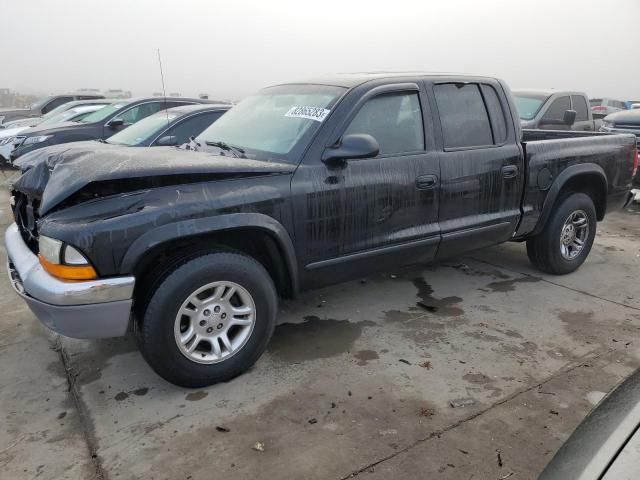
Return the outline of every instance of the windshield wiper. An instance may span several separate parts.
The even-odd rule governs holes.
[[[220,141],[205,141],[206,145],[216,147],[229,152],[233,153],[235,157],[241,158],[245,157],[245,150],[240,147]]]

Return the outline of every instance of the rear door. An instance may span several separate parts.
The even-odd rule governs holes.
[[[586,131],[594,129],[593,121],[589,119],[588,109],[587,104],[585,97],[578,95],[571,95],[571,105],[573,110],[576,111],[576,119],[574,124],[572,127],[573,130],[582,131]]]
[[[520,213],[520,196],[523,178],[523,159],[520,143],[516,139],[516,132],[511,117],[505,93],[498,82],[485,80],[476,82],[441,82],[431,85],[432,98],[441,170],[439,209],[439,225],[442,236],[438,257],[446,257],[468,250],[508,240],[515,229]]]

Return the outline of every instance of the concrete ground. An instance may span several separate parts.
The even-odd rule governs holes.
[[[297,301],[282,305],[279,325],[268,351],[251,371],[230,382],[201,390],[186,390],[169,385],[156,376],[144,362],[130,338],[86,342],[56,337],[41,326],[11,289],[4,273],[0,277],[0,470],[2,479],[283,479],[402,478],[459,479],[534,479],[583,417],[603,395],[640,366],[640,297],[638,290],[640,259],[640,210],[612,214],[599,227],[598,238],[587,263],[576,273],[562,277],[544,276],[530,267],[522,244],[500,245],[432,266],[409,268],[309,293]],[[10,219],[4,206],[0,217],[5,226]]]

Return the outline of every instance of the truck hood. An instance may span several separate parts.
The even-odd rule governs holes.
[[[13,184],[14,189],[40,201],[39,214],[44,215],[62,202],[73,196],[78,200],[71,204],[94,198],[165,186],[257,176],[291,174],[295,169],[295,165],[287,163],[238,158],[174,147],[155,147],[139,148],[119,146],[93,141],[52,146],[37,150],[25,155],[17,162],[23,173]]]
[[[640,108],[635,110],[628,110],[615,113],[607,115],[605,118],[606,121],[612,122],[615,124],[621,123],[622,124],[636,125],[640,126]]]

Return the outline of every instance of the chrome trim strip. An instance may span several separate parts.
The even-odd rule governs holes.
[[[62,281],[48,274],[41,265],[36,255],[29,249],[21,236],[17,225],[13,223],[7,230],[5,234],[5,244],[8,256],[23,285],[25,294],[45,303],[61,306],[72,305],[83,305],[132,299],[135,280],[133,276],[107,278],[87,281]],[[15,279],[11,278],[13,284]]]
[[[371,258],[381,254],[392,253],[412,248],[424,247],[436,244],[440,241],[440,236],[438,235],[423,239],[416,240],[401,244],[394,244],[386,246],[348,254],[341,256],[315,262],[305,265],[305,268],[309,270],[331,266],[342,263],[357,260],[361,260]]]

